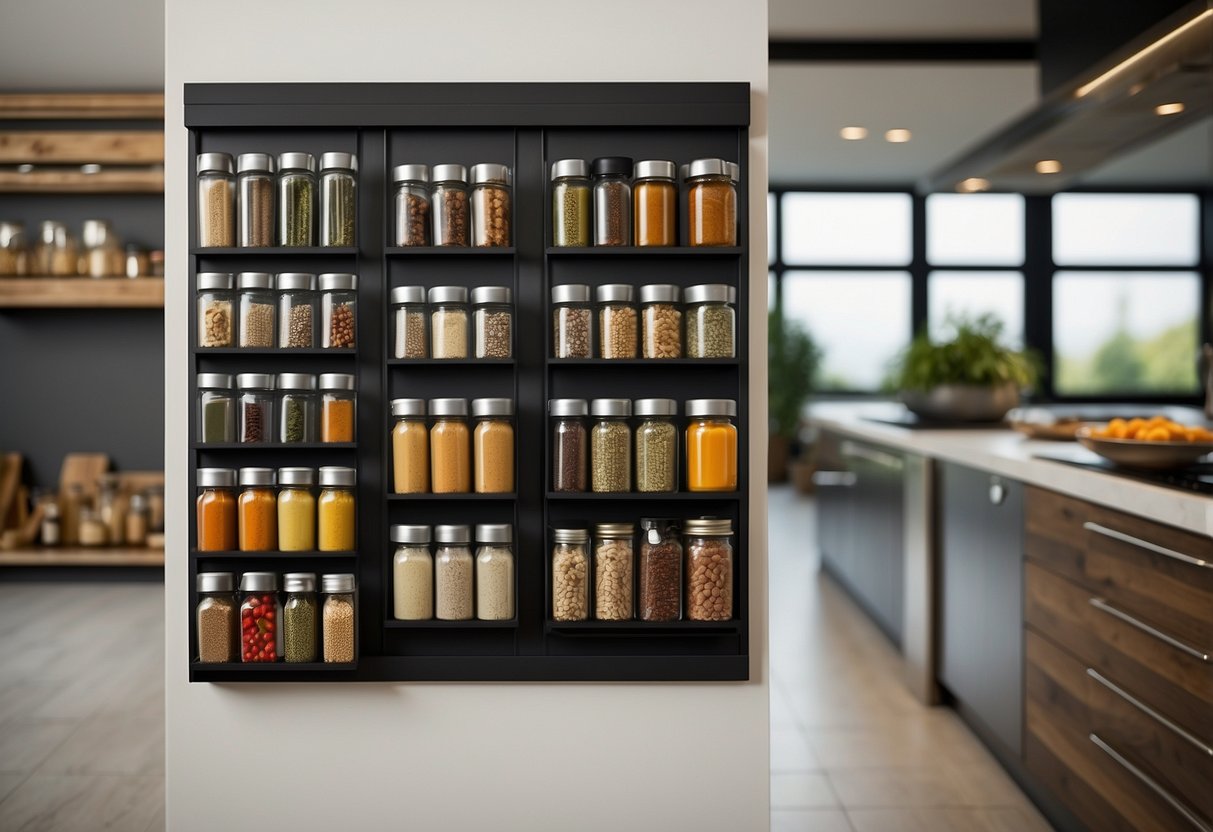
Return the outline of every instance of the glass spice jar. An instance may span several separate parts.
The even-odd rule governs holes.
[[[290,663],[307,663],[316,661],[318,653],[318,614],[316,594],[316,578],[314,573],[286,573],[283,577],[285,597],[282,613],[283,653],[284,661]]]
[[[430,440],[426,422],[426,402],[422,399],[402,399],[391,401],[391,412],[396,421],[392,434],[392,447],[394,482],[394,494],[427,493],[430,487]]]
[[[315,344],[315,330],[318,317],[315,275],[308,273],[279,273],[276,278],[276,287],[279,293],[279,321],[278,344],[280,348],[295,349],[313,348]]]
[[[393,617],[397,620],[428,620],[434,618],[434,560],[430,551],[431,529],[425,525],[392,525],[389,534],[390,540],[397,545],[393,559]]]
[[[79,268],[79,273],[85,276],[96,278],[119,276],[124,273],[124,256],[121,241],[108,220],[100,219],[85,219],[82,224],[81,242],[82,246]]]
[[[282,551],[312,551],[316,549],[316,500],[311,491],[316,479],[314,470],[306,467],[287,467],[278,469],[277,478],[279,489],[277,497],[278,549]]]
[[[123,275],[128,278],[139,278],[147,276],[150,270],[150,261],[147,251],[132,244],[128,244],[125,248],[123,261],[124,265]]]
[[[473,313],[474,352],[476,358],[505,359],[512,357],[512,347],[513,315],[511,303],[511,291],[508,287],[498,286],[482,286],[471,290],[470,297]]]
[[[626,399],[594,399],[591,403],[591,414],[596,421],[590,432],[590,447],[591,491],[601,493],[629,492],[631,488],[631,466],[632,436],[627,420],[631,415],[631,401]]]
[[[312,154],[301,152],[289,152],[278,155],[277,164],[278,169],[277,196],[278,222],[278,245],[290,247],[309,247],[315,245],[316,161]]]
[[[647,518],[641,520],[641,542],[638,561],[638,619],[645,621],[665,622],[679,620],[681,613],[682,574],[683,549],[680,541],[678,528],[674,521]]]
[[[685,293],[686,311],[686,349],[688,358],[732,358],[736,356],[735,341],[735,331],[736,325],[735,312],[730,300],[730,287],[725,284],[705,284],[688,287]]]
[[[394,245],[402,247],[426,246],[430,244],[430,199],[428,185],[429,174],[428,167],[422,164],[406,164],[396,166],[393,170],[393,177],[395,196],[395,219]]]
[[[648,359],[682,358],[682,313],[679,303],[681,292],[678,286],[667,284],[649,284],[641,287],[640,292],[642,331],[641,340],[643,357]]]
[[[239,608],[232,574],[221,572],[200,572],[196,578],[196,587],[199,599],[195,609],[196,623],[197,655],[199,663],[228,663],[237,661],[239,656]]]
[[[239,334],[239,347],[244,348],[271,348],[275,347],[276,313],[276,300],[273,290],[274,285],[272,273],[244,272],[238,275],[237,281],[240,303]]]
[[[650,493],[669,493],[677,490],[677,449],[680,437],[672,421],[677,414],[677,403],[674,399],[655,398],[635,400],[633,413],[639,421],[635,435],[636,491]]]
[[[321,154],[319,184],[320,200],[319,213],[320,217],[319,245],[323,247],[351,247],[355,245],[356,212],[357,202],[356,186],[357,156],[351,153],[330,151]]]
[[[465,359],[468,355],[468,314],[467,307],[468,293],[466,288],[461,286],[435,286],[428,291],[428,299],[431,309],[430,315],[431,357],[437,359]]]
[[[437,525],[434,529],[434,535],[437,545],[435,556],[435,575],[436,617],[440,620],[471,620],[474,616],[474,561],[470,547],[470,528],[466,525]]]
[[[239,484],[242,490],[237,502],[239,549],[243,551],[271,551],[277,549],[278,543],[277,516],[277,501],[275,491],[275,470],[270,468],[248,467],[239,469]]]
[[[552,608],[552,620],[560,622],[586,621],[589,616],[589,560],[588,553],[589,535],[585,529],[552,529],[553,544],[551,566]]]
[[[552,456],[551,489],[555,492],[586,492],[588,483],[588,431],[585,423],[588,412],[588,405],[585,399],[554,399],[549,402],[549,411],[552,421],[552,439],[551,452]]]
[[[356,504],[354,492],[356,473],[353,467],[326,466],[319,469],[319,485],[321,490],[317,504],[318,550],[347,552],[356,550]]]
[[[552,246],[557,247],[587,247],[591,245],[591,224],[592,212],[589,168],[584,159],[566,159],[554,162],[551,169],[552,191]]]
[[[593,192],[595,228],[594,246],[627,246],[631,244],[632,221],[631,216],[632,198],[629,180],[633,167],[632,159],[627,157],[602,157],[592,160],[592,170],[594,179]]]
[[[688,246],[735,246],[737,242],[737,192],[724,159],[698,159],[691,163],[686,181],[688,205]]]
[[[473,434],[473,486],[475,493],[509,493],[515,489],[514,430],[510,420],[513,415],[513,400],[506,398],[473,399],[471,411],[476,424]]]
[[[594,528],[594,603],[596,620],[630,620],[633,616],[634,601],[633,592],[634,558],[633,540],[636,527],[631,523],[599,523]]]
[[[334,373],[328,373],[319,375],[319,386],[321,398],[320,415],[320,441],[326,443],[351,443],[355,441],[356,407],[355,378],[354,374]]]
[[[730,620],[733,616],[733,570],[734,555],[731,541],[732,529],[730,519],[698,518],[685,521],[684,530],[686,569],[686,617],[691,620],[708,621]]]
[[[197,377],[198,397],[198,441],[207,444],[231,443],[236,441],[235,419],[236,405],[233,390],[233,375],[218,373],[199,373]]]
[[[432,244],[436,246],[468,246],[470,242],[469,202],[467,184],[467,171],[464,166],[456,164],[438,164],[432,170],[431,212],[432,216]]]
[[[196,547],[198,551],[236,551],[238,546],[237,500],[234,493],[237,483],[237,473],[234,469],[218,468],[201,468],[196,470],[196,483],[200,492],[196,500]]]
[[[235,187],[232,156],[226,153],[211,152],[199,154],[196,159],[197,179],[197,246],[202,247],[232,247],[235,240]]]
[[[480,620],[500,621],[513,619],[515,615],[515,560],[512,548],[512,527],[508,524],[480,524],[475,527],[475,539],[478,544],[475,560],[476,616]]]
[[[435,422],[430,430],[431,485],[433,493],[469,493],[471,488],[470,439],[466,421],[468,412],[467,400],[460,398],[439,398],[429,400],[428,409]]]
[[[63,223],[49,220],[41,223],[39,229],[39,236],[31,253],[28,270],[30,275],[39,276],[72,277],[78,274],[78,250],[76,241]]]
[[[633,194],[634,241],[636,246],[677,246],[677,188],[675,182],[675,165],[672,161],[648,160],[635,163]]]
[[[25,236],[25,226],[22,222],[6,221],[0,220],[0,276],[22,276],[28,274],[28,257]]]
[[[276,389],[278,393],[278,405],[279,421],[278,441],[282,443],[311,443],[317,441],[317,379],[315,375],[302,373],[283,373],[276,377]]]
[[[197,320],[198,324],[197,343],[200,348],[230,348],[235,346],[235,296],[233,292],[233,276],[229,273],[215,273],[206,272],[197,274]]]
[[[477,247],[503,247],[511,245],[511,172],[508,166],[494,163],[481,163],[471,167],[472,194],[471,198],[472,244]]]
[[[356,339],[357,287],[357,276],[349,273],[329,273],[320,275],[318,281],[321,294],[322,332],[321,347],[325,349],[351,349],[355,347]]]
[[[241,577],[240,594],[244,597],[240,609],[241,631],[241,652],[243,663],[275,663],[283,650],[281,626],[282,611],[277,592],[277,575],[272,572],[246,572]]]
[[[598,305],[599,357],[603,359],[634,359],[637,355],[638,320],[634,300],[634,291],[632,286],[625,284],[607,284],[597,287],[596,296]]]
[[[348,573],[322,574],[321,584],[324,600],[322,610],[323,662],[334,664],[352,664],[357,658],[357,637],[356,633],[357,619],[355,575]]]
[[[237,244],[241,247],[269,247],[274,245],[275,229],[275,198],[274,159],[269,153],[242,153],[236,159],[237,177]]]
[[[689,421],[686,431],[687,489],[691,491],[735,491],[738,485],[737,430],[732,420],[737,416],[736,401],[724,399],[697,399],[686,401],[686,415]]]
[[[236,375],[236,386],[240,392],[237,422],[237,435],[239,443],[268,443],[274,441],[273,400],[274,376],[267,374],[247,373]]]
[[[421,359],[429,357],[429,344],[426,330],[425,289],[421,286],[401,286],[393,289],[390,295],[395,329],[393,357],[397,359]]]
[[[136,493],[130,496],[128,510],[124,519],[124,534],[122,540],[126,545],[136,547],[146,546],[147,542],[149,526],[149,508],[146,496],[141,493]]]
[[[553,287],[551,291],[553,337],[553,357],[588,359],[592,357],[592,330],[591,291],[589,286],[581,284],[566,284]]]

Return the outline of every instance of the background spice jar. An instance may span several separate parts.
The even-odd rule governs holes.
[[[277,161],[278,170],[277,195],[278,221],[278,245],[293,247],[307,247],[315,244],[315,222],[316,160],[312,154],[301,152],[287,152],[279,155]]]
[[[199,598],[196,608],[197,653],[199,663],[225,663],[237,661],[239,646],[239,610],[232,573],[212,572],[202,572],[197,575],[196,586]]]
[[[22,276],[28,274],[28,265],[27,248],[24,224],[20,222],[0,220],[0,276]]]
[[[319,276],[319,289],[321,293],[322,325],[322,336],[321,347],[327,349],[352,349],[356,342],[357,275],[347,273],[326,273]]]
[[[429,400],[428,409],[435,421],[430,430],[431,482],[433,493],[469,493],[471,489],[470,440],[466,422],[468,410],[466,398],[440,398]]]
[[[276,299],[273,292],[273,275],[269,273],[253,272],[243,272],[237,276],[237,287],[240,297],[239,346],[245,348],[273,348],[275,344]]]
[[[234,491],[237,484],[236,470],[223,468],[201,468],[196,470],[196,482],[200,492],[196,500],[196,543],[198,551],[236,551],[238,544],[237,500]]]
[[[389,532],[390,540],[397,544],[393,560],[393,617],[398,620],[427,620],[434,617],[434,561],[430,552],[431,528],[425,525],[392,525]]]
[[[629,492],[631,488],[631,456],[632,434],[626,420],[631,414],[631,401],[626,399],[594,399],[591,403],[591,414],[596,420],[590,435],[590,448],[591,487],[593,492]]]
[[[79,270],[77,241],[62,222],[47,220],[40,224],[38,238],[30,254],[28,262],[28,273],[32,275],[75,276]]]
[[[391,401],[391,412],[396,421],[392,434],[392,445],[394,484],[394,492],[399,494],[416,493],[427,493],[430,488],[430,440],[426,422],[426,402],[422,399],[402,399]]]
[[[199,247],[229,247],[234,245],[235,187],[232,156],[228,154],[211,152],[199,154],[196,161],[197,175],[197,214],[198,218],[197,243]],[[56,272],[42,271],[44,275]]]
[[[632,221],[631,217],[632,199],[629,178],[633,169],[633,160],[628,157],[599,157],[592,161],[595,229],[594,246],[626,246],[631,244]]]
[[[318,612],[316,596],[316,578],[314,573],[286,573],[283,578],[286,597],[283,607],[283,649],[284,660],[289,663],[304,663],[317,661],[318,653]]]
[[[324,598],[322,618],[323,646],[323,662],[347,664],[355,661],[357,656],[355,575],[347,573],[323,574],[321,581]]]
[[[687,616],[690,620],[713,621],[731,620],[733,612],[733,550],[731,542],[731,521],[727,519],[699,518],[686,520],[684,528],[687,569],[686,580]]]
[[[354,492],[356,473],[354,467],[326,466],[319,469],[319,483],[321,490],[317,505],[318,551],[354,551],[356,547],[356,504]]]
[[[551,569],[552,601],[552,618],[556,621],[585,621],[589,614],[589,560],[587,551],[589,540],[588,532],[584,529],[554,529]]]
[[[687,288],[685,294],[687,355],[691,358],[735,358],[735,312],[730,300],[730,287],[725,284],[703,284]]]
[[[625,284],[606,284],[597,287],[596,296],[599,308],[598,322],[599,330],[599,357],[605,359],[636,359],[637,351],[638,318],[634,302],[634,291],[632,286]]]
[[[510,421],[513,415],[513,401],[507,398],[483,398],[472,400],[472,415],[476,423],[473,435],[474,492],[479,493],[509,493],[515,489],[514,458],[515,451],[514,430]]]
[[[728,163],[721,159],[708,158],[695,160],[691,163],[686,181],[688,205],[688,245],[693,246],[735,246],[737,242],[737,192],[729,173]]]
[[[432,241],[434,246],[468,246],[470,241],[469,204],[467,186],[467,170],[462,164],[438,164],[432,168],[432,182],[431,211],[433,219]]]
[[[588,403],[583,399],[553,399],[549,403],[553,434],[551,449],[552,459],[552,490],[556,492],[583,492],[587,491],[588,469],[588,433],[584,419],[588,413]]]
[[[636,246],[673,246],[677,244],[677,189],[674,179],[676,172],[674,162],[661,160],[648,160],[635,163],[633,191],[634,203],[634,240]]]
[[[255,373],[237,374],[236,383],[240,394],[237,430],[239,443],[265,443],[272,442],[274,437],[273,400],[274,377],[268,374]]]
[[[511,305],[511,292],[508,287],[496,286],[482,286],[471,290],[470,298],[473,309],[473,323],[475,358],[503,359],[510,358],[512,354],[513,311]]]
[[[557,247],[588,247],[592,239],[590,231],[592,212],[589,167],[584,159],[565,159],[554,163],[551,170],[552,188],[552,221],[553,235],[552,246]]]
[[[467,307],[468,293],[466,288],[461,286],[435,286],[428,291],[428,300],[430,305],[431,357],[438,359],[465,359],[468,354],[468,314]]]
[[[430,245],[430,200],[428,186],[429,173],[427,165],[417,164],[397,165],[393,170],[396,220],[394,238],[394,245],[402,247],[425,246]]]
[[[277,480],[279,487],[277,502],[278,550],[283,551],[311,551],[316,549],[316,502],[311,490],[315,483],[316,473],[313,469],[304,467],[288,467],[278,469]]]
[[[636,465],[636,489],[641,492],[673,492],[677,490],[677,461],[678,431],[672,422],[677,413],[677,404],[674,399],[638,399],[634,404],[634,414],[640,421],[637,427],[635,439]]]
[[[232,274],[204,272],[197,275],[198,296],[197,300],[198,346],[204,348],[229,348],[235,346],[235,327],[233,281]]]
[[[681,610],[683,549],[679,539],[678,527],[673,521],[647,518],[641,521],[641,541],[638,565],[639,600],[638,605],[638,617],[645,621],[674,621],[679,619]]]
[[[315,326],[318,319],[315,275],[308,273],[279,273],[275,281],[279,296],[279,322],[278,345],[282,348],[312,348],[316,345]]]
[[[511,171],[506,165],[491,163],[481,163],[471,167],[472,194],[471,199],[472,245],[478,247],[503,247],[510,245],[511,233]]]
[[[600,620],[630,620],[633,615],[633,540],[636,527],[630,523],[602,523],[595,526],[594,564],[595,586],[595,619]]]
[[[233,378],[230,374],[214,373],[200,373],[197,378],[198,392],[198,441],[209,444],[220,443],[230,443],[235,441],[235,421],[236,403],[232,388]]]
[[[515,617],[515,561],[512,546],[512,527],[508,524],[480,524],[475,527],[475,538],[478,544],[475,563],[476,615],[479,620],[508,620]]]
[[[356,405],[355,378],[354,374],[327,373],[319,375],[319,386],[321,398],[320,417],[320,441],[326,443],[350,443],[355,442]]]
[[[678,286],[669,284],[651,284],[640,287],[642,330],[642,356],[647,359],[666,359],[682,357],[682,313],[679,303],[681,292]]]
[[[262,662],[276,662],[282,652],[281,609],[277,593],[277,576],[271,572],[246,572],[241,577],[240,590],[243,600],[240,610],[241,630],[241,650],[242,660],[247,663]]]
[[[353,153],[330,151],[322,154],[320,160],[320,220],[319,245],[327,247],[333,246],[350,247],[355,245],[356,211],[357,157]]]
[[[275,491],[275,470],[270,468],[248,467],[239,469],[239,484],[242,490],[237,502],[239,549],[243,551],[271,551],[277,549],[278,543],[277,514],[277,503]]]
[[[308,443],[317,441],[317,379],[315,375],[302,373],[285,373],[277,375],[276,386],[278,394],[279,431],[278,440],[283,443]]]
[[[269,247],[274,245],[275,223],[275,190],[273,157],[265,153],[242,153],[237,158],[237,211],[238,245],[242,247]]]
[[[429,347],[426,329],[425,290],[423,286],[402,286],[392,289],[390,296],[393,313],[395,331],[393,357],[397,359],[421,359],[429,357]]]
[[[553,326],[553,357],[587,359],[592,357],[592,317],[590,303],[591,297],[590,286],[581,284],[567,284],[553,287],[551,291]]]
[[[441,620],[468,620],[473,618],[474,612],[473,582],[474,578],[474,561],[470,548],[470,528],[466,525],[439,525],[434,527],[434,537],[438,544],[435,556],[436,617]]]

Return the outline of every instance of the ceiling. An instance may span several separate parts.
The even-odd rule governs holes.
[[[781,39],[952,39],[1035,38],[1037,31],[1037,0],[769,0],[769,22],[771,37]]]

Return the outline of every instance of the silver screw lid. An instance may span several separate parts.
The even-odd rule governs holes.
[[[311,391],[316,390],[317,380],[315,375],[302,373],[285,373],[278,375],[276,385],[278,390],[305,391]]]
[[[683,525],[683,532],[687,535],[714,536],[727,536],[732,534],[731,519],[705,518],[686,519]]]
[[[472,184],[488,184],[509,185],[511,181],[511,175],[510,168],[504,164],[490,163],[481,163],[473,166],[470,171]]]
[[[234,469],[209,467],[211,468],[197,468],[196,475],[197,486],[201,488],[234,488],[237,483],[237,473]]]
[[[262,487],[275,485],[275,470],[271,468],[259,467],[247,467],[239,469],[239,486],[257,486]]]
[[[471,413],[474,418],[497,417],[509,417],[513,415],[513,401],[508,398],[482,398],[472,400]]]
[[[570,177],[589,178],[589,166],[585,159],[565,159],[554,162],[551,169],[551,176],[552,180],[564,177]]]
[[[473,289],[470,294],[470,300],[473,305],[490,304],[508,304],[511,300],[511,291],[508,287],[500,286],[481,286]]]
[[[355,589],[355,575],[348,573],[333,573],[322,575],[322,590],[325,594],[352,593]]]
[[[507,544],[512,542],[512,526],[509,524],[477,524],[475,527],[475,540],[480,543],[498,543]]]
[[[553,287],[551,291],[552,302],[556,304],[565,303],[588,303],[591,299],[591,291],[589,285],[577,284],[566,284]]]
[[[287,573],[283,575],[284,585],[284,591],[288,593],[314,593],[316,590],[316,575],[313,573]]]
[[[466,544],[470,542],[470,527],[467,525],[436,525],[434,528],[434,538],[437,543],[444,544]]]
[[[735,400],[721,399],[695,399],[685,401],[685,412],[688,417],[717,416],[724,417],[736,417],[737,409]]]
[[[241,576],[240,587],[240,592],[277,592],[277,575],[273,572],[246,572]]]
[[[635,163],[634,172],[634,179],[638,180],[649,178],[665,179],[673,182],[676,172],[676,167],[672,161],[658,160],[646,160]]]
[[[455,164],[439,164],[432,167],[432,181],[435,183],[456,181],[463,183],[467,183],[467,170],[463,165]]]
[[[214,290],[231,290],[233,287],[233,275],[229,273],[202,272],[197,275],[197,286],[199,291]]]
[[[236,161],[236,169],[238,173],[255,172],[272,173],[274,169],[274,160],[271,154],[256,152],[238,154]]]
[[[591,401],[591,414],[594,416],[617,417],[627,417],[631,416],[631,401],[627,399],[612,399],[595,399]]]
[[[203,572],[196,575],[196,588],[199,593],[228,592],[234,592],[235,584],[233,573],[221,572]]]
[[[279,291],[306,290],[307,291],[315,290],[316,282],[315,275],[310,273],[279,273],[276,278],[276,286]]]
[[[233,160],[230,154],[218,152],[199,153],[196,161],[198,174],[214,172],[231,174],[233,170]]]
[[[740,165],[735,162],[726,161],[725,164],[729,177],[734,184],[738,184],[740,175]]]
[[[320,158],[320,170],[327,170],[336,169],[353,171],[357,170],[357,157],[353,153],[335,151],[323,152]]]
[[[274,376],[269,374],[257,373],[244,373],[236,376],[236,385],[239,389],[266,390],[274,390]]]
[[[340,390],[351,391],[355,390],[355,376],[352,374],[336,373],[327,373],[319,375],[319,390]]]
[[[677,415],[677,403],[675,399],[661,398],[638,399],[634,403],[633,412],[637,417],[656,416],[672,417]]]
[[[404,544],[429,544],[431,540],[431,528],[426,525],[409,525],[399,524],[390,526],[389,537],[392,542]]]
[[[318,282],[320,291],[338,291],[345,290],[352,291],[357,289],[357,275],[348,273],[328,273],[319,275]]]
[[[392,289],[390,296],[390,301],[392,305],[407,304],[424,304],[426,296],[424,287],[420,286],[401,286]]]
[[[584,529],[552,529],[553,542],[557,544],[584,544],[588,543],[589,537],[588,530]]]
[[[278,155],[278,167],[280,172],[285,172],[289,170],[304,170],[315,173],[316,168],[316,162],[315,158],[312,154],[303,152],[289,152]]]
[[[599,303],[632,303],[634,299],[634,290],[633,286],[626,284],[605,284],[597,287],[596,294],[596,298]]]
[[[233,385],[233,376],[229,374],[219,373],[200,373],[197,378],[197,387],[200,389],[231,389]]]
[[[632,538],[635,534],[635,524],[626,522],[596,523],[594,527],[595,536],[601,538],[619,539],[624,538]]]
[[[704,303],[729,303],[729,286],[725,284],[702,284],[686,288],[684,299],[687,304]]]
[[[468,407],[467,400],[462,398],[437,398],[429,400],[428,408],[431,415],[437,417],[466,417],[468,413]]]
[[[302,467],[286,467],[278,469],[277,481],[280,486],[310,486],[314,484],[315,480],[315,472],[312,468]]]
[[[356,480],[356,471],[353,467],[331,466],[324,466],[319,468],[319,486],[324,487],[354,487]]]
[[[554,417],[585,417],[588,413],[588,404],[586,400],[582,399],[564,398],[566,399],[555,399],[549,400],[548,407],[550,415]]]
[[[682,292],[678,286],[670,284],[647,284],[640,287],[639,297],[641,304],[656,303],[678,303]]]
[[[273,275],[269,273],[253,272],[243,272],[238,274],[237,281],[237,288],[241,290],[249,290],[264,289],[268,290],[273,288]]]
[[[458,286],[437,286],[431,288],[428,293],[428,300],[430,304],[466,304],[468,299],[468,291],[466,287]]]
[[[688,172],[688,179],[693,179],[700,176],[717,175],[722,175],[727,176],[729,173],[726,160],[715,158],[706,158],[692,161]]]
[[[394,183],[405,182],[419,182],[423,183],[428,182],[429,176],[429,170],[427,165],[421,164],[402,164],[394,167],[392,179]]]
[[[391,415],[398,417],[422,417],[426,416],[426,403],[424,399],[410,398],[399,398],[391,401]]]

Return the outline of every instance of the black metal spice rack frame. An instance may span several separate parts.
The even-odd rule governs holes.
[[[191,160],[200,152],[349,151],[359,155],[357,246],[350,248],[190,249],[190,494],[196,494],[195,470],[207,466],[353,465],[358,469],[356,553],[189,553],[189,652],[195,655],[195,578],[199,571],[355,571],[358,582],[358,656],[352,665],[205,665],[190,661],[190,681],[728,681],[749,679],[748,538],[748,153],[749,85],[744,83],[469,84],[197,84],[184,87]],[[723,622],[556,622],[550,621],[549,527],[638,520],[642,517],[730,517],[735,529],[734,619]],[[546,401],[558,397],[677,398],[722,398],[738,400],[740,490],[726,493],[549,494],[550,448]],[[708,155],[740,161],[739,247],[695,248],[685,246],[685,203],[680,210],[681,245],[669,248],[551,248],[549,170],[552,160],[609,155],[671,159],[679,164]],[[738,358],[707,360],[557,360],[550,357],[550,286],[567,283],[726,283],[737,287]],[[198,349],[195,292],[199,271],[349,271],[359,274],[356,350]],[[517,617],[505,622],[393,621],[390,524],[509,522],[515,527]],[[390,399],[509,396],[515,400],[517,493],[501,495],[391,494]],[[275,444],[219,447],[196,443],[196,374],[202,372],[353,372],[358,376],[357,442],[331,446]],[[504,162],[514,170],[512,248],[390,247],[393,210],[390,170],[399,163]],[[511,285],[514,294],[515,354],[511,360],[415,361],[392,359],[390,290],[398,285]],[[192,168],[189,182],[191,245],[196,231],[196,186]],[[190,507],[189,540],[196,541],[195,512]]]

